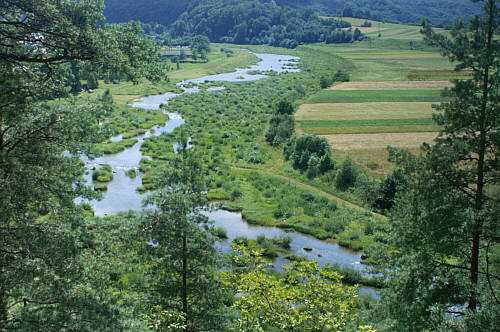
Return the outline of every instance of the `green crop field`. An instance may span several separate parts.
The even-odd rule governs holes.
[[[379,91],[375,90],[323,90],[307,99],[307,103],[355,103],[378,102],[439,102],[443,100],[443,98],[440,90],[432,89],[394,89],[390,90],[383,90]]]
[[[411,41],[419,41],[423,39],[420,32],[421,26],[417,25],[401,24],[387,23],[378,21],[361,19],[357,18],[346,18],[342,18],[342,19],[351,23],[353,27],[357,27],[365,34],[369,37],[373,38],[390,39],[404,40]],[[361,26],[367,21],[371,23],[371,27],[365,27]],[[436,31],[441,32],[446,32],[442,29],[436,29]]]
[[[430,118],[434,112],[432,107],[433,103],[425,102],[375,102],[373,103],[330,103],[306,104],[302,105],[296,115],[296,121],[325,120],[335,120],[376,119],[401,119]]]
[[[402,26],[395,24],[389,24],[394,31],[386,38],[368,33],[369,39],[364,41],[351,44],[323,45],[307,46],[320,50],[327,48],[337,55],[350,62],[350,71],[352,81],[392,81],[415,80],[446,80],[467,76],[463,72],[454,72],[454,67],[436,51],[424,44],[421,37],[418,33],[419,27],[411,27],[415,31],[410,34],[403,34],[412,26]],[[397,31],[402,32],[398,37]],[[401,34],[406,37],[402,39]]]
[[[439,52],[424,44],[417,26],[372,22],[372,28],[360,28],[370,39],[352,44],[322,45],[314,45],[306,46],[314,51],[334,54],[344,60],[343,70],[350,73],[350,82],[338,84],[315,94],[304,100],[295,116],[298,132],[322,135],[330,141],[334,150],[334,154],[342,158],[348,157],[374,175],[379,176],[387,173],[391,168],[391,164],[387,162],[387,146],[391,145],[412,149],[415,153],[422,142],[432,142],[440,128],[432,121],[433,105],[447,100],[442,96],[442,89],[451,85],[450,80],[468,77],[468,73],[455,71],[453,65],[441,56]],[[349,19],[354,26],[360,26],[364,20]]]

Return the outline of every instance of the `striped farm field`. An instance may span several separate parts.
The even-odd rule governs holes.
[[[385,90],[323,90],[307,99],[306,103],[354,103],[377,102],[439,102],[443,100],[442,93],[439,89],[387,89]]]
[[[435,103],[425,102],[373,102],[369,103],[328,103],[306,104],[301,105],[295,117],[297,121],[301,121],[324,120],[328,121],[335,120],[348,120],[389,119],[409,119],[430,118],[434,112],[432,105]]]
[[[347,151],[352,150],[365,149],[368,147],[371,149],[384,149],[389,145],[401,148],[419,148],[423,142],[432,142],[437,136],[437,132],[424,132],[422,133],[391,133],[369,134],[343,134],[329,135],[325,136],[332,146],[334,150],[338,150]]]
[[[367,142],[365,148],[353,148],[344,150],[336,149],[333,152],[336,158],[340,160],[350,159],[357,165],[368,172],[372,176],[379,178],[383,178],[385,176],[394,168],[394,164],[389,161],[389,153],[387,147],[381,148],[370,148],[370,142]],[[407,148],[412,154],[418,154],[421,152],[419,148]]]
[[[299,122],[299,132],[320,135],[343,134],[354,134],[361,133],[365,134],[386,133],[396,133],[419,132],[431,132],[439,130],[438,126],[432,123],[432,119],[419,119],[419,121],[410,122],[396,121],[392,121],[382,122],[378,121],[373,123],[363,123],[359,125],[352,123],[347,126],[345,124],[334,127],[320,124],[316,125],[309,123]]]
[[[295,115],[297,132],[324,136],[331,143],[335,158],[340,159],[349,158],[373,175],[382,176],[388,173],[393,166],[388,160],[387,146],[405,148],[416,153],[423,142],[431,143],[441,129],[432,119],[434,112],[432,105],[447,101],[442,93],[443,89],[451,87],[453,79],[465,79],[471,77],[469,72],[455,70],[455,66],[434,49],[424,42],[418,26],[392,24],[372,21],[372,27],[360,27],[368,37],[365,41],[349,44],[307,46],[320,52],[326,50],[331,51],[344,60],[343,70],[350,74],[350,82],[338,83],[305,99]],[[359,28],[366,20],[350,19],[352,25]]]
[[[345,82],[334,85],[328,90],[375,90],[398,89],[442,89],[453,86],[450,81],[377,81],[373,81],[369,82]]]

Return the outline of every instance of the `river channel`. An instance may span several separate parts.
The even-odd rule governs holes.
[[[138,170],[140,162],[143,157],[140,148],[146,139],[164,134],[170,133],[185,123],[178,113],[168,113],[169,119],[163,126],[153,128],[145,134],[137,137],[137,142],[134,146],[114,155],[107,155],[92,159],[84,158],[87,170],[86,179],[89,184],[92,180],[92,169],[101,165],[110,165],[113,170],[113,179],[108,185],[108,190],[103,193],[102,199],[90,202],[97,216],[110,215],[130,211],[142,211],[144,196],[136,191],[142,182],[140,172],[137,172],[138,176],[133,179],[126,175],[127,171],[133,169]],[[230,242],[235,238],[241,236],[253,239],[260,235],[264,235],[268,238],[286,236],[291,239],[291,251],[296,255],[317,261],[321,265],[336,265],[357,270],[363,273],[368,273],[369,268],[361,263],[361,258],[360,254],[344,248],[335,243],[324,241],[293,231],[284,230],[279,228],[250,225],[242,218],[241,214],[222,210],[218,210],[205,213],[216,225],[225,228],[228,236],[227,240],[217,243],[217,247],[224,252],[230,251]],[[268,78],[266,73],[273,72],[278,74],[299,71],[296,65],[300,58],[285,55],[267,54],[254,54],[260,61],[255,65],[248,68],[241,68],[233,72],[207,76],[178,83],[178,87],[184,92],[179,94],[175,93],[169,93],[144,97],[132,103],[132,107],[153,111],[161,111],[161,104],[166,104],[171,100],[185,94],[199,93],[198,85],[207,82],[223,82],[244,83]],[[274,263],[275,269],[280,270],[287,260],[279,256]],[[368,288],[364,288],[360,291],[376,296],[373,290]],[[215,93],[224,89],[221,87],[213,87],[208,90]],[[119,135],[111,139],[117,142],[123,138]]]

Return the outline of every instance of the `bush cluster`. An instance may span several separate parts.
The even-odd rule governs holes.
[[[292,139],[286,146],[284,150],[285,159],[291,161],[293,168],[306,173],[309,178],[313,178],[323,174],[333,169],[334,167],[334,163],[331,156],[331,148],[325,138],[314,135],[306,135]]]

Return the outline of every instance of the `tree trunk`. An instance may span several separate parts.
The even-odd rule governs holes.
[[[182,295],[181,293],[182,299],[182,310],[185,316],[186,325],[190,325],[188,323],[189,320],[188,318],[188,314],[187,283],[187,238],[186,234],[183,234],[182,237]]]
[[[472,245],[471,252],[470,275],[471,291],[470,289],[468,309],[476,312],[478,304],[477,292],[479,271],[480,241],[482,224],[481,213],[484,203],[485,166],[486,144],[486,137],[487,133],[486,122],[486,116],[489,96],[490,74],[490,68],[493,62],[492,55],[492,43],[494,32],[494,22],[496,10],[496,0],[489,0],[487,4],[488,13],[486,51],[486,62],[483,75],[482,100],[480,119],[480,139],[478,151],[478,164],[476,173],[477,177],[476,188],[475,206],[476,214],[472,232]]]
[[[0,331],[2,331],[5,329],[5,325],[7,320],[7,302],[4,294],[0,293]]]

